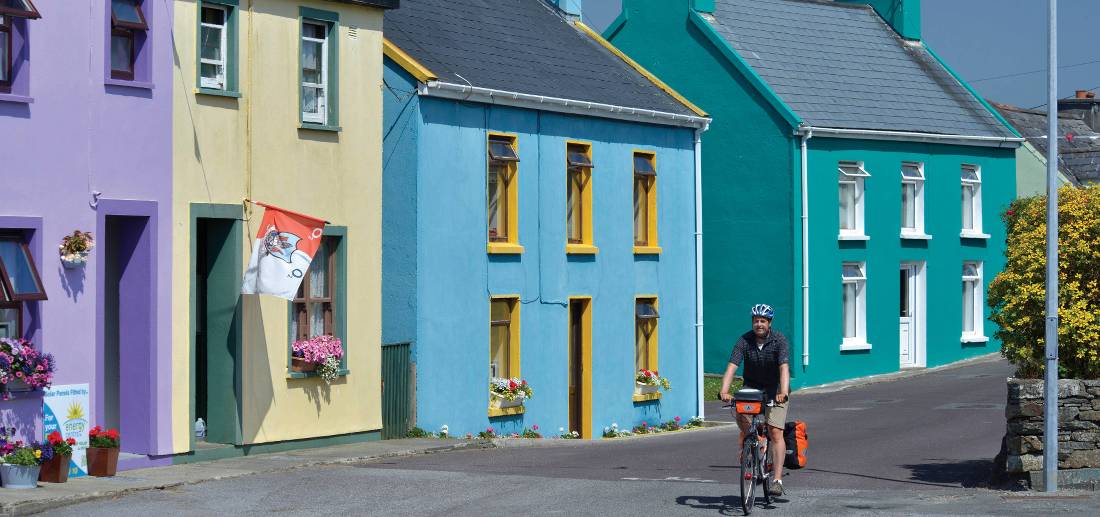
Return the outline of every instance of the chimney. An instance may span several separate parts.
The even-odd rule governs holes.
[[[582,16],[582,0],[552,0],[553,3],[562,11],[567,14],[578,18]]]
[[[1075,95],[1076,99],[1091,99],[1095,97],[1095,93],[1089,90],[1076,90]]]
[[[1058,110],[1059,114],[1066,114],[1083,118],[1084,121],[1093,131],[1100,132],[1100,99],[1096,99],[1094,91],[1086,90],[1076,90],[1074,98],[1060,99],[1058,102]]]
[[[921,13],[920,0],[834,0],[838,2],[866,4],[872,7],[899,35],[908,40],[921,40]]]

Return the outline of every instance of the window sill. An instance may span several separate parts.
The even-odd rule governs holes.
[[[6,93],[0,93],[0,102],[8,102],[26,104],[34,103],[34,99],[31,97],[22,95]]]
[[[663,249],[659,246],[637,246],[637,245],[633,247],[633,254],[661,254]]]
[[[922,233],[908,232],[903,232],[899,235],[901,239],[924,240],[931,240],[933,236],[926,234]]]
[[[961,343],[984,343],[989,341],[989,337],[985,336],[976,336],[978,335],[971,336],[967,336],[965,335],[961,337]]]
[[[496,417],[516,415],[524,414],[525,410],[524,405],[505,408],[488,408],[488,416],[491,418]]]
[[[960,234],[960,238],[967,239],[988,239],[992,237],[988,234],[975,231],[962,231]]]
[[[566,254],[579,254],[594,255],[598,253],[598,247],[592,245],[586,244],[566,244]]]
[[[838,240],[843,241],[869,241],[869,236],[860,234],[838,234]]]
[[[319,374],[315,372],[296,372],[288,371],[286,375],[286,379],[303,379],[310,378],[319,377]],[[350,370],[343,368],[338,371],[338,377],[344,377],[350,374]]]
[[[655,400],[660,400],[662,393],[658,391],[653,393],[643,394],[633,394],[633,402],[643,402]]]
[[[871,350],[873,346],[869,343],[865,342],[856,342],[845,342],[840,345],[840,351],[850,351]]]
[[[523,246],[515,243],[501,242],[489,242],[487,245],[487,253],[492,254],[522,254],[524,250]]]
[[[200,87],[194,89],[193,92],[198,95],[204,95],[237,98],[241,98],[241,93],[236,91],[213,89]]]
[[[301,122],[298,129],[305,130],[311,130],[333,132],[341,132],[342,128],[338,126]]]
[[[104,85],[127,87],[142,89],[153,90],[154,88],[154,83],[142,81],[134,81],[108,78],[104,78]]]

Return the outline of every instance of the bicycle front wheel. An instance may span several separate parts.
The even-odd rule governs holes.
[[[741,453],[740,485],[741,489],[741,505],[745,515],[750,514],[755,503],[755,489],[758,482],[757,477],[758,470],[757,461],[757,445],[753,439],[746,439],[743,446]]]

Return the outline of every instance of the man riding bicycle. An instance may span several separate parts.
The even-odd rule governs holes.
[[[774,406],[766,407],[766,419],[768,426],[769,449],[773,452],[772,463],[774,481],[771,485],[770,495],[783,495],[782,471],[785,455],[785,444],[783,434],[789,403],[788,399],[790,382],[788,340],[779,331],[771,329],[774,310],[766,304],[759,304],[752,307],[752,330],[742,335],[733,348],[723,379],[720,394],[721,401],[730,402],[733,398],[729,391],[734,375],[740,364],[744,364],[744,387],[757,389],[764,392],[768,400],[775,400]],[[751,419],[748,415],[738,414],[737,422],[742,444],[750,431]]]

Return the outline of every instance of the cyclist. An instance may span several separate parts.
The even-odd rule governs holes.
[[[789,348],[787,338],[778,331],[771,328],[774,311],[768,304],[758,304],[751,308],[752,329],[741,336],[734,347],[723,379],[720,394],[721,400],[728,402],[733,398],[729,391],[734,374],[740,365],[744,364],[744,387],[757,389],[764,392],[768,400],[775,400],[775,405],[765,409],[768,428],[769,448],[772,452],[773,478],[770,495],[783,495],[782,470],[785,454],[785,445],[783,434],[789,402],[788,398],[790,381],[789,362]],[[751,417],[738,414],[737,423],[741,431],[741,442],[743,443],[750,429]]]

